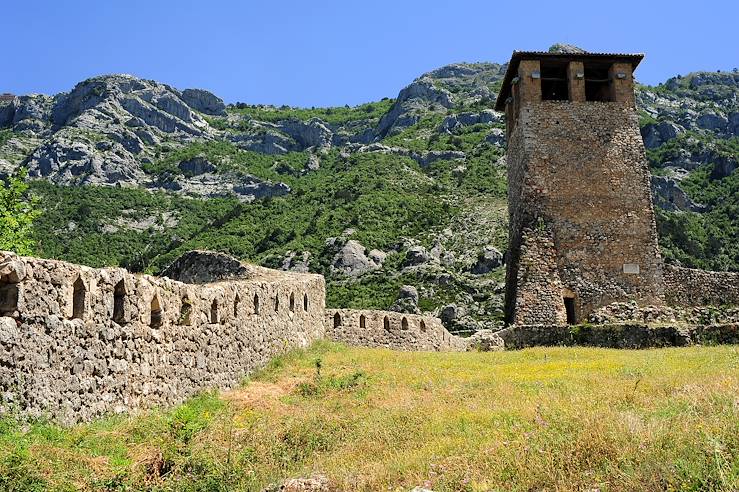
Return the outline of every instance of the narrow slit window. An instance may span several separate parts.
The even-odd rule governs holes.
[[[383,326],[385,330],[389,331],[390,329],[390,322],[388,317],[386,315],[383,320]]]
[[[15,312],[18,306],[19,290],[17,284],[13,283],[0,283],[0,315],[10,314]]]
[[[333,326],[334,328],[338,328],[342,324],[341,317],[339,313],[335,313],[334,317],[333,318]]]
[[[304,294],[303,301],[303,305],[304,311],[308,311],[308,298],[307,294]]]
[[[365,315],[361,315],[360,317],[359,324],[362,329],[366,328],[366,319]]]
[[[215,298],[212,302],[210,310],[210,320],[211,324],[214,324],[218,323],[218,302]]]
[[[191,325],[191,318],[192,306],[188,298],[186,297],[182,299],[180,311],[179,324],[187,326]]]
[[[289,299],[289,308],[291,312],[295,312],[295,302],[294,293],[291,293]]]
[[[161,305],[159,299],[156,294],[152,299],[150,307],[150,327],[156,329],[162,326],[162,312]]]
[[[239,310],[240,304],[240,296],[237,294],[235,297],[233,311],[233,315],[235,319],[236,317],[237,319]]]
[[[254,314],[259,314],[260,310],[258,293],[257,295],[255,292],[253,300],[254,310]]]
[[[426,326],[424,321],[422,319],[419,323],[420,331],[422,332],[426,332]]]
[[[113,300],[113,321],[119,324],[123,324],[125,319],[125,302],[126,292],[124,280],[120,280],[114,287]]]
[[[82,319],[84,315],[85,308],[86,292],[86,288],[82,279],[79,276],[73,285],[73,300],[72,319]]]

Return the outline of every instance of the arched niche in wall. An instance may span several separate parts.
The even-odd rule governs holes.
[[[383,321],[383,325],[384,329],[388,331],[391,329],[390,322],[388,316],[384,316]]]
[[[19,293],[18,284],[6,282],[0,282],[0,316],[13,314],[18,308]]]
[[[338,328],[342,323],[341,316],[338,312],[334,314],[333,321],[333,326],[334,328]]]
[[[219,316],[218,313],[218,303],[217,299],[213,299],[210,309],[210,323],[213,324],[218,323]]]
[[[72,310],[72,319],[83,319],[86,305],[86,295],[87,289],[81,277],[78,277],[73,285]]]
[[[125,307],[126,293],[125,283],[122,278],[114,287],[113,296],[113,322],[120,324],[125,324]]]
[[[404,330],[408,330],[409,324],[408,326],[408,321],[406,317],[403,317],[401,321],[401,329]]]
[[[163,315],[160,301],[159,296],[155,294],[151,300],[150,309],[150,322],[149,324],[151,328],[157,329],[162,326],[163,319]]]
[[[366,317],[363,313],[361,316],[360,314],[359,325],[361,329],[367,328],[366,327]]]
[[[184,296],[181,300],[179,323],[181,325],[187,326],[191,325],[191,320],[192,306],[190,301],[188,297]]]

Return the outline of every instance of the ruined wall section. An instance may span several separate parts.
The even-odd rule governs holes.
[[[512,247],[524,228],[535,229],[539,220],[552,229],[560,277],[564,287],[576,294],[577,321],[584,319],[597,307],[619,300],[636,300],[641,304],[661,304],[663,300],[662,267],[649,188],[649,172],[639,131],[637,114],[628,102],[529,101],[521,103],[520,113],[509,144],[509,201]]]
[[[517,325],[508,327],[496,333],[507,350],[538,346],[589,346],[628,349],[639,349],[693,345],[698,344],[739,344],[739,323],[727,323],[704,325],[663,324],[655,325],[635,321],[623,323],[612,323],[596,325],[567,326],[555,325]]]
[[[0,387],[3,408],[17,407],[32,415],[48,415],[66,422],[89,419],[107,413],[176,404],[206,388],[227,388],[238,384],[246,374],[266,364],[269,359],[292,348],[303,347],[324,336],[325,286],[323,276],[278,272],[244,281],[233,281],[194,285],[163,278],[131,274],[120,268],[94,269],[58,261],[42,260],[0,253]]]
[[[673,306],[739,306],[739,273],[731,272],[717,272],[679,267],[672,265],[664,265],[665,298],[668,305]]]
[[[567,316],[563,301],[563,287],[557,267],[557,256],[551,232],[543,225],[536,229],[524,229],[522,236],[518,269],[516,281],[517,288],[515,302],[515,324],[558,324],[563,325],[567,323]]]
[[[328,339],[345,343],[349,345],[367,347],[384,347],[398,350],[419,351],[463,351],[468,348],[465,339],[449,333],[444,327],[439,319],[434,317],[374,310],[327,309],[325,317],[325,331]]]
[[[225,280],[246,279],[255,277],[260,267],[242,263],[238,259],[222,253],[208,251],[194,250],[185,253],[173,262],[162,272],[162,276],[171,278],[186,283],[201,284]]]

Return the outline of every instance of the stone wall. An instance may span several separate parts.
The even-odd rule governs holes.
[[[715,272],[679,267],[671,265],[665,265],[664,269],[665,297],[667,304],[674,306],[739,306],[739,273],[729,272]]]
[[[516,286],[509,285],[518,275],[522,232],[542,224],[552,231],[558,271],[563,287],[575,295],[576,321],[584,320],[596,308],[615,301],[635,300],[641,304],[663,304],[662,262],[659,253],[649,185],[649,174],[635,110],[630,102],[590,102],[526,100],[521,98],[515,125],[510,135],[508,153],[510,234],[511,258],[509,263],[507,313],[508,323],[515,321]]]
[[[324,336],[325,286],[323,276],[274,271],[258,267],[250,267],[250,278],[197,285],[143,275],[135,275],[118,268],[94,269],[58,261],[23,258],[0,252],[0,388],[4,410],[17,407],[32,415],[48,415],[64,422],[84,420],[107,413],[178,403],[205,388],[226,388],[238,384],[246,374],[264,365],[271,358],[292,348],[303,347]]]
[[[684,305],[640,306],[633,301],[613,303],[602,307],[590,314],[587,322],[597,324],[607,324],[629,322],[638,322],[651,324],[678,323],[692,325],[705,325],[716,324],[739,323],[739,305],[730,306],[702,305],[690,306]]]
[[[373,310],[327,309],[325,316],[325,332],[328,339],[356,346],[373,347],[384,347],[399,350],[417,350],[438,351],[451,350],[462,351],[467,349],[467,343],[464,339],[451,334],[446,330],[439,319],[434,317]]]
[[[615,324],[567,326],[557,325],[517,325],[506,328],[495,333],[503,340],[506,349],[518,349],[537,346],[590,346],[625,349],[640,349],[660,347],[686,346],[696,344],[739,344],[739,324],[735,323],[690,326],[681,324],[663,325],[655,325],[633,322]]]
[[[557,268],[556,252],[551,232],[543,226],[540,230],[525,229],[522,236],[516,282],[515,315],[513,322],[517,324],[566,324],[567,317],[563,300],[563,293],[564,289]]]

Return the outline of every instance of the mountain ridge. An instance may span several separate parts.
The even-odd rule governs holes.
[[[158,272],[184,249],[213,248],[268,266],[323,273],[328,278],[330,306],[388,308],[436,313],[452,331],[474,330],[500,322],[506,231],[505,133],[502,115],[491,110],[506,64],[488,63],[455,63],[424,73],[398,92],[398,96],[351,107],[313,108],[225,103],[212,93],[199,89],[180,90],[168,85],[124,75],[99,76],[81,82],[66,94],[0,98],[0,173],[8,174],[20,165],[27,166],[45,210],[38,227],[39,254],[98,266],[117,263],[137,271]],[[739,269],[739,226],[737,222],[739,142],[739,74],[699,72],[669,79],[657,87],[638,86],[637,99],[642,132],[652,173],[661,249],[667,261],[709,269]],[[404,284],[418,291],[417,304],[394,302]]]

